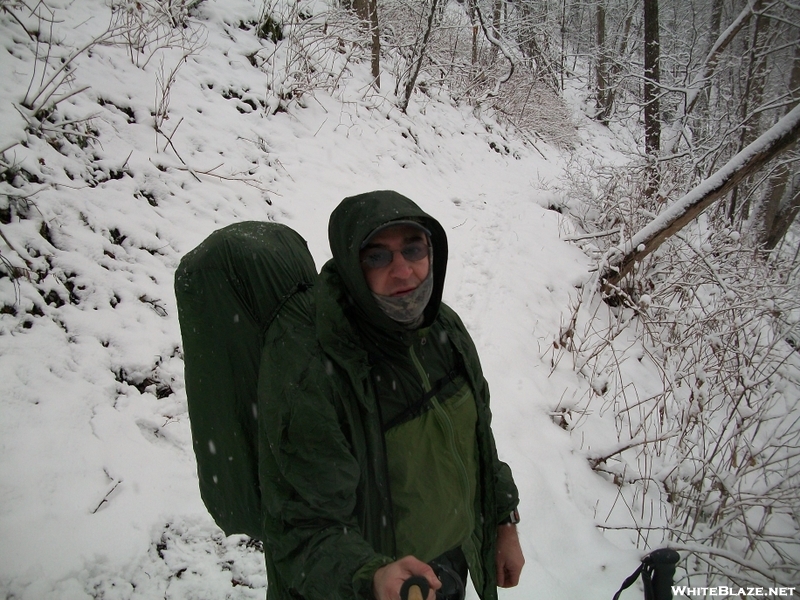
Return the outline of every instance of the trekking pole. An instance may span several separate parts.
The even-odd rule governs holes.
[[[641,575],[644,591],[644,600],[673,600],[672,587],[676,566],[680,559],[679,553],[669,548],[660,548],[645,556],[637,570],[623,582],[622,586],[614,596],[613,600],[618,600],[623,591],[632,585]]]
[[[404,581],[400,591],[400,596],[401,600],[426,600],[430,589],[430,586],[426,578],[419,576],[413,576]]]
[[[465,587],[460,577],[451,569],[439,564],[431,564],[437,577],[442,584],[441,588],[435,593],[436,600],[464,600],[465,596]],[[400,596],[401,600],[426,600],[430,590],[430,586],[426,578],[417,575],[411,577],[404,581],[400,591]]]

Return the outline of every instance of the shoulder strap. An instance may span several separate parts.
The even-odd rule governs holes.
[[[407,421],[411,420],[425,411],[430,400],[440,392],[448,384],[455,381],[460,372],[456,369],[453,369],[443,377],[433,383],[430,390],[422,395],[420,398],[399,415],[383,425],[383,429],[384,433],[397,426]]]

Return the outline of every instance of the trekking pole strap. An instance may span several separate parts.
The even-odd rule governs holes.
[[[636,571],[624,581],[621,587],[612,600],[618,600],[622,592],[633,584],[641,574],[643,582],[645,600],[672,600],[672,590],[673,578],[677,564],[680,559],[678,552],[669,548],[661,548],[654,551],[644,557]]]
[[[643,562],[636,570],[633,574],[626,578],[622,585],[615,595],[614,594],[613,600],[619,600],[620,595],[623,591],[631,586],[639,577],[644,568]]]

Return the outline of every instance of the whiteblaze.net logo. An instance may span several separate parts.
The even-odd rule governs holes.
[[[724,598],[773,597],[786,597],[795,595],[796,587],[771,587],[767,588],[759,587],[722,586],[710,587],[676,586],[672,586],[672,593],[674,597],[681,596],[696,596]]]

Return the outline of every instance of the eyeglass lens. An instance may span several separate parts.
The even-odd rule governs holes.
[[[362,260],[368,267],[374,269],[386,267],[394,260],[394,251],[387,248],[371,248],[366,254]],[[428,245],[421,243],[413,243],[405,246],[399,251],[408,262],[417,262],[428,256]]]

